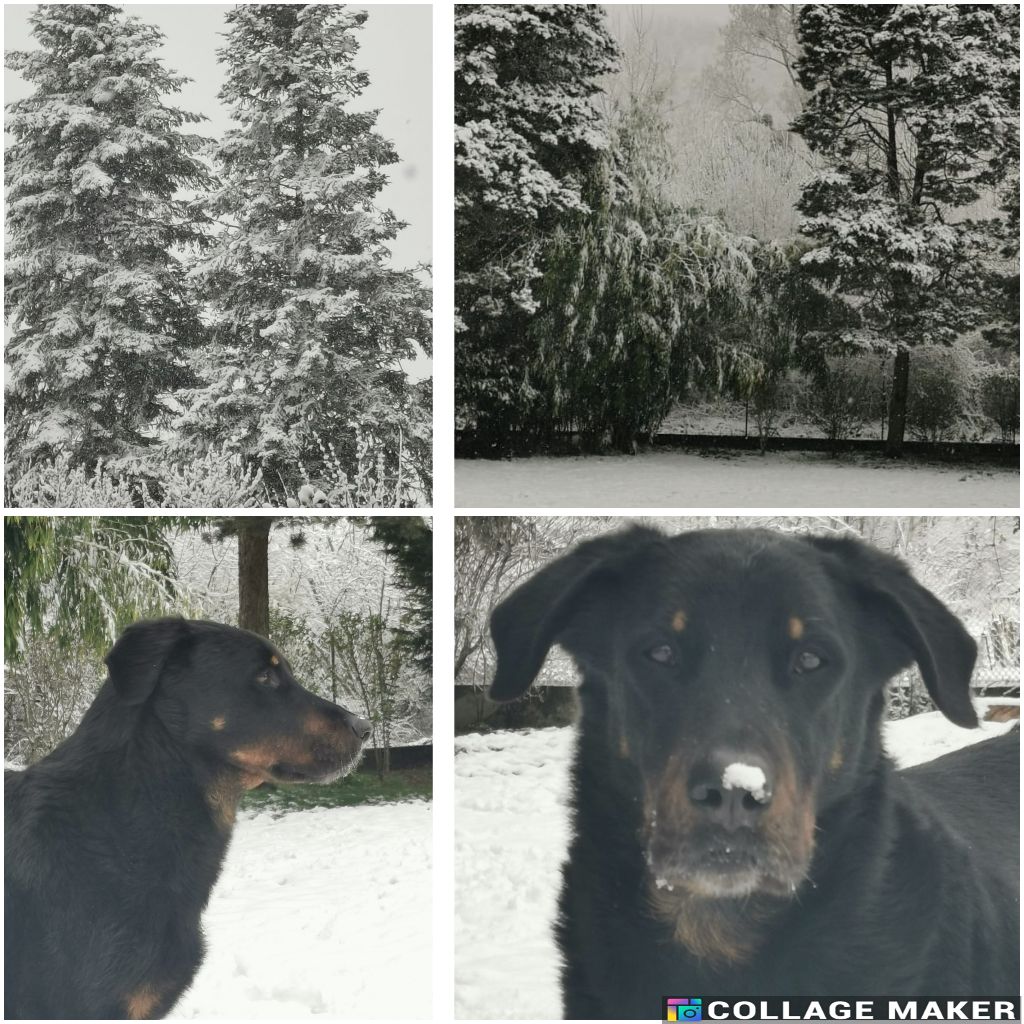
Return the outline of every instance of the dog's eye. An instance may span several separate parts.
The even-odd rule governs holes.
[[[673,665],[675,662],[675,657],[673,649],[670,645],[659,645],[647,651],[647,657],[659,664],[664,665]]]
[[[256,683],[262,686],[276,687],[277,683],[276,679],[269,671],[265,671],[258,674],[255,678]]]
[[[817,654],[808,650],[803,650],[796,654],[793,661],[793,671],[798,674],[804,674],[814,672],[822,666],[824,660]]]

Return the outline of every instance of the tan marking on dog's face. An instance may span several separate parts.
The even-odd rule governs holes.
[[[225,728],[226,720],[222,714],[213,718],[210,723],[211,727],[214,731],[221,731]]]
[[[683,631],[686,627],[687,623],[687,616],[685,611],[681,609],[676,611],[671,621],[671,627],[673,631],[678,633]]]
[[[325,715],[313,712],[306,716],[303,722],[303,730],[308,735],[328,735],[335,734],[338,730],[338,726]]]
[[[788,622],[788,634],[791,640],[800,640],[804,634],[805,629],[804,622],[799,617],[791,616]]]
[[[344,733],[325,717],[312,712],[303,723],[305,731],[301,736],[277,737],[235,748],[229,752],[228,759],[234,766],[251,776],[248,784],[251,788],[263,781],[273,781],[272,769],[276,765],[299,769],[315,766],[325,760],[332,762],[339,758],[346,762],[358,753],[359,745],[353,733],[350,744],[346,743]],[[310,736],[319,737],[311,741]]]
[[[239,784],[245,789],[253,789],[265,782],[273,781],[270,771],[270,766],[277,762],[278,758],[273,750],[268,747],[253,747],[249,748],[239,748],[229,753],[228,757],[230,762],[238,771]]]
[[[673,830],[687,832],[696,827],[698,819],[688,792],[688,773],[680,754],[673,754],[659,776],[652,780],[645,780],[644,793],[644,815],[645,829],[652,830],[654,822],[668,823]]]
[[[276,654],[272,654],[270,659],[271,665],[276,667],[280,664],[280,660]]]
[[[127,1019],[151,1019],[159,1001],[159,995],[151,985],[144,985],[125,997],[125,1011]]]
[[[771,803],[764,816],[763,825],[767,837],[776,845],[789,851],[791,861],[796,864],[809,865],[813,851],[816,819],[814,790],[803,788],[797,781],[795,761],[788,755],[778,759],[777,775]]]
[[[269,772],[272,765],[282,762],[298,765],[311,764],[314,759],[310,751],[301,743],[286,739],[282,739],[274,742],[257,743],[247,747],[238,748],[230,752],[229,757],[236,766],[257,775],[261,774],[269,778]]]

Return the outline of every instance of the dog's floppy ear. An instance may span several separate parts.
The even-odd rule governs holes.
[[[662,537],[661,533],[637,526],[629,531],[588,541],[538,572],[516,589],[495,608],[491,617],[491,633],[497,656],[497,667],[488,694],[493,701],[504,702],[523,696],[538,674],[549,650],[569,621],[581,597],[610,560],[620,555],[626,555]]]
[[[153,692],[173,649],[188,633],[188,624],[184,618],[164,618],[135,623],[124,630],[105,659],[110,680],[119,698],[130,706],[144,703]]]
[[[976,658],[977,645],[960,621],[940,600],[914,579],[907,567],[896,558],[853,539],[807,538],[814,545],[839,557],[872,608],[889,622],[909,649],[919,668],[929,694],[936,706],[949,720],[962,727],[970,728],[978,726],[977,715],[971,703],[969,685]]]

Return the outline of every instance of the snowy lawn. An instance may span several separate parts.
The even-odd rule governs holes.
[[[574,737],[572,727],[470,735],[456,739],[455,935],[456,1017],[460,1019],[557,1019],[561,1016],[558,955],[551,932],[560,882],[560,867],[568,845],[568,770]],[[1007,730],[1013,723],[985,723],[977,730],[960,729],[935,712],[886,725],[886,747],[901,766],[909,766]]]
[[[170,1015],[177,1018],[294,1018],[318,1015],[335,1018],[429,1017],[431,1004],[431,805],[427,800],[401,803],[311,809],[275,817],[265,810],[239,819],[223,871],[203,920],[208,949],[204,964],[191,987]],[[397,1015],[395,999],[407,994]]]
[[[782,452],[761,455],[751,452],[733,452],[705,457],[692,452],[670,451],[636,455],[536,457],[507,460],[456,460],[456,506],[465,508],[520,507],[782,507],[786,506],[863,508],[870,507],[1018,507],[1021,479],[1016,469],[888,462],[882,459],[848,456],[836,461],[818,453]]]

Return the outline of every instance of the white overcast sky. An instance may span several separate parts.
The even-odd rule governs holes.
[[[370,75],[370,85],[350,109],[381,109],[376,129],[395,144],[401,162],[386,170],[391,182],[377,200],[409,225],[392,244],[395,266],[406,267],[431,260],[431,116],[431,7],[427,5],[364,4],[351,6],[368,11],[369,18],[357,35],[360,45],[354,65]],[[169,68],[194,79],[167,102],[206,116],[210,120],[192,129],[207,136],[220,137],[230,125],[228,114],[216,97],[223,80],[215,51],[224,44],[224,17],[231,5],[207,4],[125,4],[124,11],[158,27],[166,37],[160,55]],[[4,49],[34,49],[28,21],[35,4],[4,4]],[[4,98],[6,102],[27,95],[32,89],[17,74],[4,70]]]
[[[625,47],[632,43],[638,29],[643,32],[648,48],[658,50],[663,59],[676,65],[681,75],[688,76],[700,72],[714,55],[720,39],[720,32],[730,18],[730,4],[605,4],[610,34]]]

